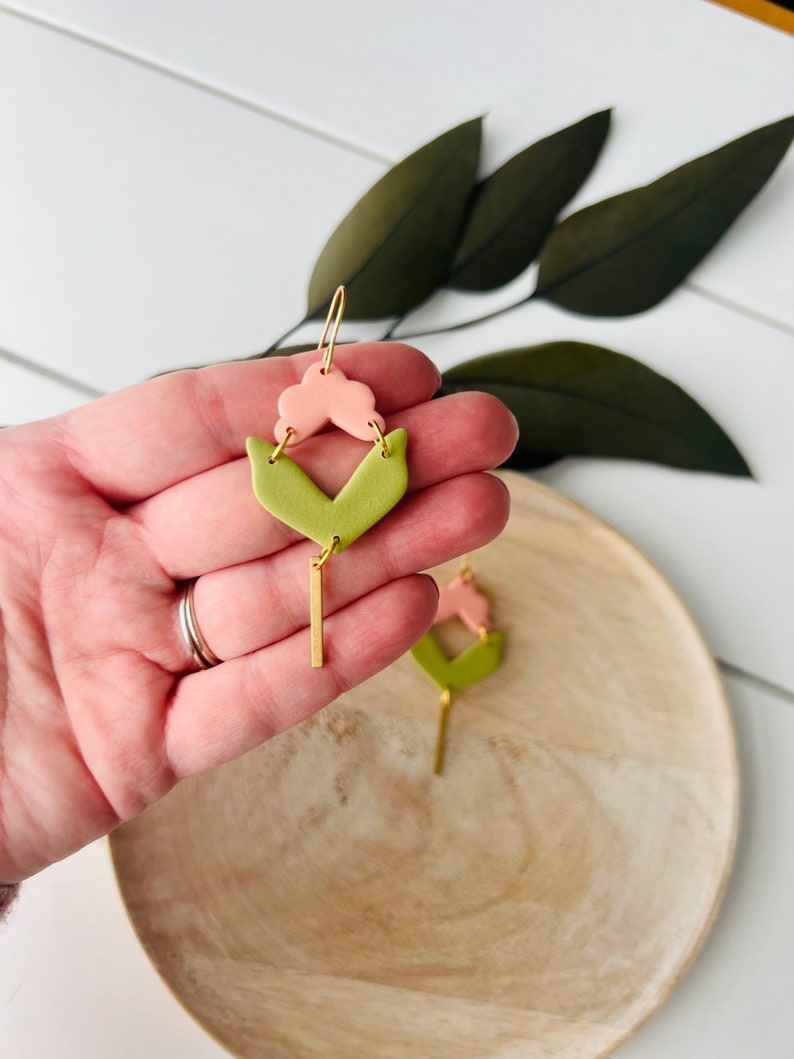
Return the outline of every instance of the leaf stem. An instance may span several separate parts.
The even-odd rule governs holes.
[[[442,327],[410,332],[396,336],[399,341],[412,339],[461,330],[490,320],[514,310],[532,301],[537,296],[537,289],[525,297],[516,302],[475,318]],[[249,359],[264,359],[276,351],[281,344],[303,325],[308,322],[308,318],[304,318],[280,336],[262,353],[253,354]],[[395,337],[395,331],[409,314],[404,314],[394,320],[380,340],[388,341]],[[413,313],[426,302],[422,302],[419,306],[413,307],[410,312]]]
[[[276,351],[281,344],[307,322],[309,318],[305,317],[286,331],[271,344],[265,351],[251,355],[248,359],[263,359],[268,357]]]
[[[418,305],[414,306],[406,312],[395,318],[390,325],[388,329],[380,339],[382,341],[388,341],[394,337],[394,332],[405,319],[412,313],[416,311],[429,301],[436,292],[434,291],[431,295],[421,301]]]
[[[398,335],[399,340],[423,337],[461,330],[495,318],[528,303],[534,299],[537,292],[534,291],[517,302],[472,319],[438,328],[429,329]],[[400,322],[399,318],[384,336],[383,340],[389,339]]]

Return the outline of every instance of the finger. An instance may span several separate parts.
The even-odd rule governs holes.
[[[183,677],[177,684],[166,721],[165,751],[176,778],[182,778],[233,759],[310,716],[344,692],[398,659],[429,627],[436,613],[438,594],[431,577],[413,575],[384,586],[331,616],[326,623],[326,663],[320,670],[309,667],[309,633],[307,629],[262,650],[204,672]]]
[[[327,616],[385,584],[421,569],[427,569],[482,546],[502,532],[509,513],[509,492],[500,480],[488,474],[471,474],[430,487],[411,496],[351,548],[334,557],[323,569],[323,601]],[[305,540],[271,556],[201,577],[196,585],[194,599],[199,626],[208,644],[223,659],[235,658],[286,637],[306,626],[309,620],[309,560],[318,550],[314,544]]]
[[[316,350],[290,357],[217,365],[163,376],[113,394],[63,415],[58,421],[64,444],[77,471],[113,504],[131,503],[244,454],[247,435],[272,437],[280,392],[300,381],[308,366],[318,358]],[[430,398],[441,381],[433,364],[420,351],[398,343],[364,343],[336,348],[335,362],[350,378],[367,384],[374,392],[378,410],[388,414]]]
[[[250,465],[247,458],[229,463],[181,484],[127,511],[138,521],[158,561],[175,580],[196,576],[270,554],[300,539],[301,535],[267,513],[259,504],[252,491]],[[513,450],[517,436],[516,420],[501,402],[486,394],[471,391],[428,402],[389,418],[388,430],[403,425],[408,431],[409,490],[414,491],[445,479],[499,466]],[[295,457],[310,477],[329,495],[335,495],[359,463],[367,447],[337,431],[306,442]]]

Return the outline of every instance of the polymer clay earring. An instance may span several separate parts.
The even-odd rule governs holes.
[[[462,561],[461,573],[440,589],[438,609],[434,626],[456,616],[478,639],[454,659],[447,658],[432,629],[411,649],[414,658],[441,690],[439,723],[433,770],[436,775],[441,773],[445,750],[447,729],[453,691],[457,691],[480,681],[496,670],[501,662],[505,637],[503,631],[490,629],[490,605],[487,597],[476,588],[467,555]]]
[[[310,558],[311,665],[315,668],[324,666],[323,621],[323,568],[333,554],[344,550],[387,514],[403,496],[407,488],[407,432],[401,428],[384,435],[385,422],[375,409],[374,393],[365,384],[348,379],[333,360],[336,338],[346,305],[345,287],[336,289],[318,348],[324,355],[307,369],[300,383],[283,390],[278,402],[279,417],[274,430],[276,444],[254,437],[247,438],[246,446],[252,469],[253,489],[260,504],[270,513],[322,547],[321,553]],[[284,451],[312,436],[330,422],[356,438],[373,441],[374,446],[333,500],[327,496]],[[323,349],[330,330],[328,348]]]

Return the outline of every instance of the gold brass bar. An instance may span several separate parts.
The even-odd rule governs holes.
[[[310,560],[310,613],[311,635],[311,668],[322,668],[324,663],[323,644],[323,608],[322,565],[320,565],[320,557],[314,555]]]
[[[440,712],[438,733],[434,763],[433,772],[437,775],[441,774],[445,750],[446,733],[451,701],[451,693],[449,688],[445,687],[441,694],[440,704],[441,708]]]

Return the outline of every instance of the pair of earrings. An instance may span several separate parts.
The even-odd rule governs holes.
[[[433,627],[455,616],[478,638],[454,659],[448,659],[432,629],[413,647],[411,653],[416,661],[441,690],[439,723],[433,769],[435,774],[441,774],[446,744],[446,736],[453,691],[458,691],[480,681],[494,672],[501,662],[505,637],[503,631],[490,629],[490,600],[476,587],[468,556],[464,556],[460,572],[452,581],[440,588],[438,610]]]
[[[276,444],[251,436],[245,444],[251,465],[255,496],[266,510],[320,546],[320,554],[311,557],[309,567],[311,636],[311,667],[318,668],[324,665],[322,570],[333,555],[345,549],[387,514],[407,491],[408,477],[406,454],[408,433],[401,428],[384,435],[385,421],[376,411],[373,391],[364,384],[347,378],[333,360],[336,339],[346,305],[346,290],[340,286],[335,292],[318,349],[324,355],[309,367],[299,384],[284,389],[278,401],[279,418],[274,431]],[[372,441],[375,445],[337,495],[330,499],[284,451],[317,433],[330,422],[355,438]]]

